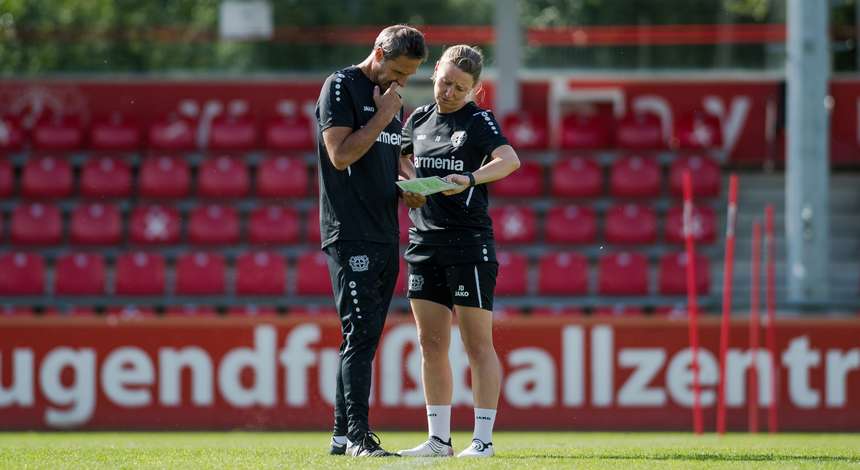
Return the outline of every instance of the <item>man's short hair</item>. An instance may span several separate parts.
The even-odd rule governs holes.
[[[428,58],[428,50],[425,42],[423,33],[413,27],[403,24],[399,24],[384,28],[377,37],[374,44],[374,48],[378,47],[382,49],[384,59],[388,60],[395,59],[401,56],[405,56],[412,59],[419,59],[423,62]]]

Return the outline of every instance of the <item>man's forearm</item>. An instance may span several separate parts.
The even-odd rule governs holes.
[[[400,163],[399,168],[399,175],[405,179],[414,179],[416,176],[416,171],[412,160],[410,155],[405,156],[401,156],[399,160]]]
[[[342,142],[332,157],[333,164],[339,169],[343,170],[348,166],[354,163],[364,156],[370,149],[375,142],[379,135],[385,128],[391,120],[391,118],[386,119],[385,113],[377,112],[365,126],[349,134]]]

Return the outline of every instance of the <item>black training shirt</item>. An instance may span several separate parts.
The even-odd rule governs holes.
[[[356,240],[389,243],[397,243],[399,236],[397,216],[398,195],[396,186],[401,139],[401,120],[399,115],[393,119],[380,134],[373,145],[364,156],[342,171],[337,170],[331,162],[323,141],[322,132],[331,127],[346,127],[357,130],[365,126],[377,111],[372,92],[376,85],[358,67],[352,66],[330,75],[322,87],[315,112],[319,127],[318,143],[320,202],[320,234],[323,248],[337,240]]]
[[[508,143],[492,113],[479,107],[473,102],[469,102],[454,113],[439,113],[435,103],[418,108],[409,118],[403,127],[402,154],[412,154],[418,177],[437,176],[444,177],[453,173],[474,172],[491,159],[491,153],[497,148]],[[486,185],[479,185],[452,196],[446,196],[440,193],[428,196],[426,205],[409,211],[414,226],[410,229],[410,243],[429,245],[468,245],[485,243],[493,240],[492,222],[488,214],[488,191]]]

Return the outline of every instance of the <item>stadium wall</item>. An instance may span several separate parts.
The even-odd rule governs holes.
[[[0,429],[327,429],[331,426],[334,383],[340,334],[337,319],[305,316],[271,320],[226,318],[217,319],[9,318],[0,320]],[[499,320],[493,331],[503,370],[499,429],[629,430],[683,430],[691,428],[692,381],[687,323],[660,319],[609,319],[515,318]],[[781,319],[777,325],[779,428],[788,431],[860,431],[860,319]],[[414,324],[407,317],[389,320],[375,362],[371,420],[375,428],[424,429],[425,421],[420,376],[420,356]],[[732,342],[727,361],[728,422],[730,429],[745,430],[749,370],[748,327],[742,320],[732,325]],[[707,426],[713,427],[720,326],[717,318],[704,318],[700,329],[702,398]],[[450,355],[454,372],[454,428],[468,429],[472,422],[467,357],[454,327]],[[770,400],[770,353],[760,349],[756,354],[762,423]]]

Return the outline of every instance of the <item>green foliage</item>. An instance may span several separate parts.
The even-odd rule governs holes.
[[[0,76],[21,76],[51,74],[164,73],[239,74],[266,72],[320,72],[362,60],[371,44],[335,45],[259,41],[243,42],[218,40],[219,0],[0,0]],[[759,22],[776,23],[785,21],[785,0],[520,0],[523,27],[741,23]],[[783,49],[779,46],[753,45],[727,46],[525,47],[525,65],[535,68],[557,67],[593,69],[683,69],[744,68],[756,70],[782,68]],[[491,0],[332,0],[312,2],[305,0],[272,0],[276,28],[375,26],[405,22],[418,26],[443,24],[462,25],[492,25],[495,3]],[[853,25],[854,0],[843,0],[834,6],[834,23]],[[841,67],[853,67],[854,40],[838,49],[835,63]],[[490,66],[494,63],[492,45],[484,45]],[[434,45],[431,56],[438,56],[442,48]]]

